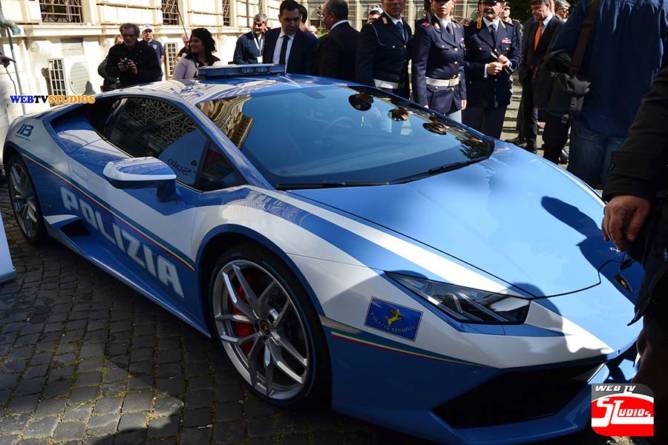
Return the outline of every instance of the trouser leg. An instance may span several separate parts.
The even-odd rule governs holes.
[[[556,116],[546,113],[545,114],[545,127],[543,135],[543,142],[544,158],[549,160],[555,163],[559,163],[559,158],[564,147],[567,141],[569,125],[568,124],[568,116]]]

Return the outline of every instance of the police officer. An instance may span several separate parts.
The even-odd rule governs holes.
[[[466,88],[464,68],[464,29],[452,20],[451,13],[454,6],[455,0],[431,0],[431,14],[417,26],[413,42],[412,83],[414,99],[419,104],[442,113],[454,120],[461,122],[461,109],[466,108]]]
[[[512,81],[511,74],[519,66],[520,52],[520,44],[519,33],[516,27],[505,24],[500,18],[502,3],[497,0],[482,0],[478,19],[465,28],[466,57],[465,61],[466,85],[468,104],[462,115],[464,123],[492,137],[500,138],[506,110],[511,98]]]
[[[356,59],[356,80],[361,83],[375,86],[388,92],[409,98],[408,64],[410,56],[410,45],[412,34],[410,26],[403,20],[401,15],[404,8],[406,0],[383,0],[383,13],[378,20],[364,25],[360,34]]]

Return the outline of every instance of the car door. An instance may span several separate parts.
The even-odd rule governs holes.
[[[193,212],[198,203],[200,191],[196,188],[200,166],[210,143],[209,139],[190,116],[182,109],[169,101],[147,97],[129,96],[122,99],[111,120],[104,127],[105,143],[130,157],[152,156],[161,160],[170,166],[176,174],[176,191],[170,198],[159,197],[156,187],[114,189],[107,196],[110,206],[116,210],[108,236],[116,238],[117,252],[121,261],[134,271],[142,286],[172,308],[193,316],[199,303],[199,295],[196,289],[195,257],[192,250]]]

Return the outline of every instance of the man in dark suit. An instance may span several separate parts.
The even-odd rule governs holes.
[[[409,47],[412,36],[412,31],[409,25],[403,20],[401,15],[405,5],[405,0],[383,0],[384,11],[380,18],[372,23],[368,23],[361,29],[356,58],[356,80],[361,83],[374,86],[386,91],[408,98],[410,93],[408,71],[408,64],[411,52]]]
[[[510,102],[512,85],[511,74],[518,67],[520,58],[520,40],[518,27],[507,25],[500,20],[502,5],[499,0],[482,0],[481,13],[477,21],[471,22],[465,29],[465,41],[466,47],[465,68],[467,99],[467,107],[462,114],[463,123],[497,139],[501,136],[506,109]]]
[[[632,383],[647,385],[654,393],[655,410],[658,414],[653,441],[656,445],[668,443],[668,424],[665,420],[668,412],[668,380],[665,373],[668,368],[668,255],[668,201],[660,196],[668,190],[668,125],[668,68],[664,68],[657,76],[651,89],[642,102],[625,141],[619,150],[613,153],[608,177],[603,193],[603,198],[609,201],[605,209],[602,229],[606,239],[612,240],[621,251],[635,250],[643,263],[645,274],[636,303],[635,322],[644,316],[643,328],[636,345],[639,355],[639,369]]]
[[[303,32],[299,30],[300,21],[299,4],[292,0],[283,0],[279,9],[279,19],[281,27],[268,31],[265,35],[265,44],[263,52],[263,62],[286,65],[286,73],[301,74],[308,74],[311,70],[314,56],[317,46],[317,39],[311,39]]]
[[[563,23],[560,19],[553,14],[550,8],[550,0],[531,0],[530,4],[532,13],[535,20],[529,26],[525,33],[526,37],[522,51],[522,61],[519,68],[519,78],[522,85],[522,115],[518,117],[523,121],[524,136],[526,140],[526,150],[536,152],[537,124],[537,111],[534,106],[533,79],[535,71],[541,64],[553,39],[557,36],[559,30]]]
[[[351,81],[355,81],[355,60],[359,35],[358,31],[352,28],[348,20],[348,3],[344,0],[327,0],[322,9],[322,14],[325,25],[329,31],[327,35],[321,37],[318,51],[317,64],[315,71],[318,75]]]
[[[241,36],[237,41],[233,59],[234,64],[256,64],[262,62],[262,53],[265,41],[264,34],[267,29],[267,16],[264,14],[257,14],[254,19],[252,31]]]

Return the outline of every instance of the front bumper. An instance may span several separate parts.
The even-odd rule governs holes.
[[[333,365],[332,405],[334,409],[385,427],[439,443],[454,444],[513,444],[540,441],[581,431],[589,424],[590,384],[629,381],[635,374],[635,351],[634,344],[628,346],[624,352],[589,360],[538,367],[499,369],[427,358],[405,352],[389,351],[382,344],[382,340],[374,347],[374,336],[358,340],[348,336],[342,336],[335,330],[327,330]]]

